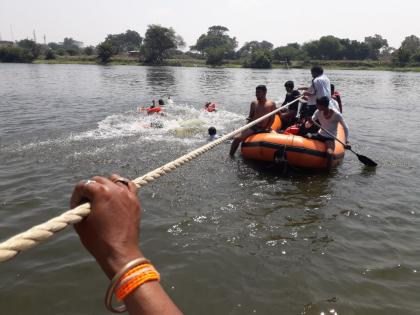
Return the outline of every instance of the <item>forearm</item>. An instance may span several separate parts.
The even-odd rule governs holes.
[[[264,128],[266,129],[270,129],[273,123],[275,118],[273,114],[272,116],[271,116],[264,121]]]
[[[124,299],[124,302],[130,315],[150,315],[154,314],[165,315],[175,315],[182,314],[163,289],[158,281],[151,281],[145,283],[137,288]],[[121,255],[110,255],[109,257],[115,256],[113,258],[109,258],[105,261],[98,261],[104,271],[110,279],[129,262],[137,258],[145,257],[140,250],[136,249],[137,250],[132,250]]]
[[[345,135],[345,141],[348,142],[349,140],[349,130],[348,126],[344,120],[342,120],[341,123],[343,127]]]
[[[137,288],[135,291],[128,295],[124,302],[130,315],[181,315],[182,313],[172,301],[161,286],[159,282],[155,281],[151,281],[153,282],[148,282]]]

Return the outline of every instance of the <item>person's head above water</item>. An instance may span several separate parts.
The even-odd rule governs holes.
[[[214,136],[217,132],[216,128],[214,127],[209,127],[208,129],[208,133],[210,136]]]
[[[159,105],[161,106],[165,105],[163,100],[161,99],[159,99],[158,102]]]
[[[212,103],[210,102],[206,102],[205,105],[206,108],[210,106],[209,105]]]
[[[256,96],[257,100],[264,100],[266,96],[267,90],[266,86],[264,85],[258,85],[256,88]]]
[[[322,75],[324,71],[322,67],[320,66],[313,66],[311,69],[311,73],[313,78],[315,78]]]

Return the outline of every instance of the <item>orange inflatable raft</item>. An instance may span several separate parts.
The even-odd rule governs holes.
[[[298,135],[282,133],[282,134],[273,131],[269,133],[260,133],[250,136],[242,143],[241,150],[242,154],[245,159],[273,162],[285,162],[290,165],[296,167],[303,168],[322,169],[327,167],[326,151],[326,147],[323,142],[316,140],[312,140]],[[335,150],[333,156],[333,161],[332,166],[336,166],[341,163],[344,157],[345,153],[343,146],[337,141],[335,141]],[[345,142],[344,128],[339,124],[337,131],[337,138]],[[272,130],[276,130],[281,126],[281,122],[277,114],[275,120],[272,126]]]

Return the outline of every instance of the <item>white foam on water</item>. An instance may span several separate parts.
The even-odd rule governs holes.
[[[110,115],[98,123],[97,128],[80,133],[71,135],[69,140],[76,141],[87,139],[109,139],[123,137],[127,137],[136,135],[140,137],[144,140],[181,140],[185,142],[195,139],[202,139],[207,137],[207,129],[212,125],[221,132],[230,131],[229,126],[234,122],[240,122],[244,120],[242,116],[225,110],[209,113],[203,110],[199,110],[187,104],[175,104],[165,107],[165,116],[156,114],[152,115],[148,115],[144,112],[140,112],[132,111],[121,114]]]
[[[240,124],[245,122],[244,117],[240,115],[221,109],[215,112],[210,113],[201,109],[197,109],[188,104],[181,104],[173,103],[165,107],[165,115],[148,115],[144,112],[137,112],[137,110],[133,110],[118,114],[114,114],[110,115],[98,122],[95,128],[85,131],[77,133],[71,133],[67,136],[55,139],[36,141],[26,144],[15,144],[8,147],[13,151],[24,151],[45,146],[49,147],[53,147],[57,145],[66,146],[70,143],[89,140],[98,140],[122,138],[137,136],[140,141],[172,141],[181,142],[187,144],[194,144],[208,138],[207,130],[210,126],[214,126],[220,135],[232,131],[232,124]]]

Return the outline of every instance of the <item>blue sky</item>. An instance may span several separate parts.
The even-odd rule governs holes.
[[[43,42],[44,33],[48,42],[62,41],[64,37],[72,37],[83,42],[87,45],[95,45],[104,39],[107,34],[121,33],[128,29],[137,30],[143,37],[148,24],[159,24],[163,26],[172,27],[184,38],[188,46],[193,45],[198,37],[212,25],[222,25],[230,28],[230,35],[236,37],[241,45],[246,41],[257,40],[267,40],[278,46],[293,42],[301,43],[327,35],[360,40],[367,36],[379,34],[386,38],[391,46],[398,48],[405,36],[413,35],[420,37],[420,0],[399,0],[376,1],[362,0],[342,1],[320,0],[316,1],[302,0],[298,1],[268,0],[216,0],[208,1],[176,0],[157,0],[151,1],[137,0],[74,0],[70,1],[54,0],[0,0],[0,35],[3,40],[11,40],[13,35],[14,39],[32,38],[33,30],[36,30],[37,41]]]

